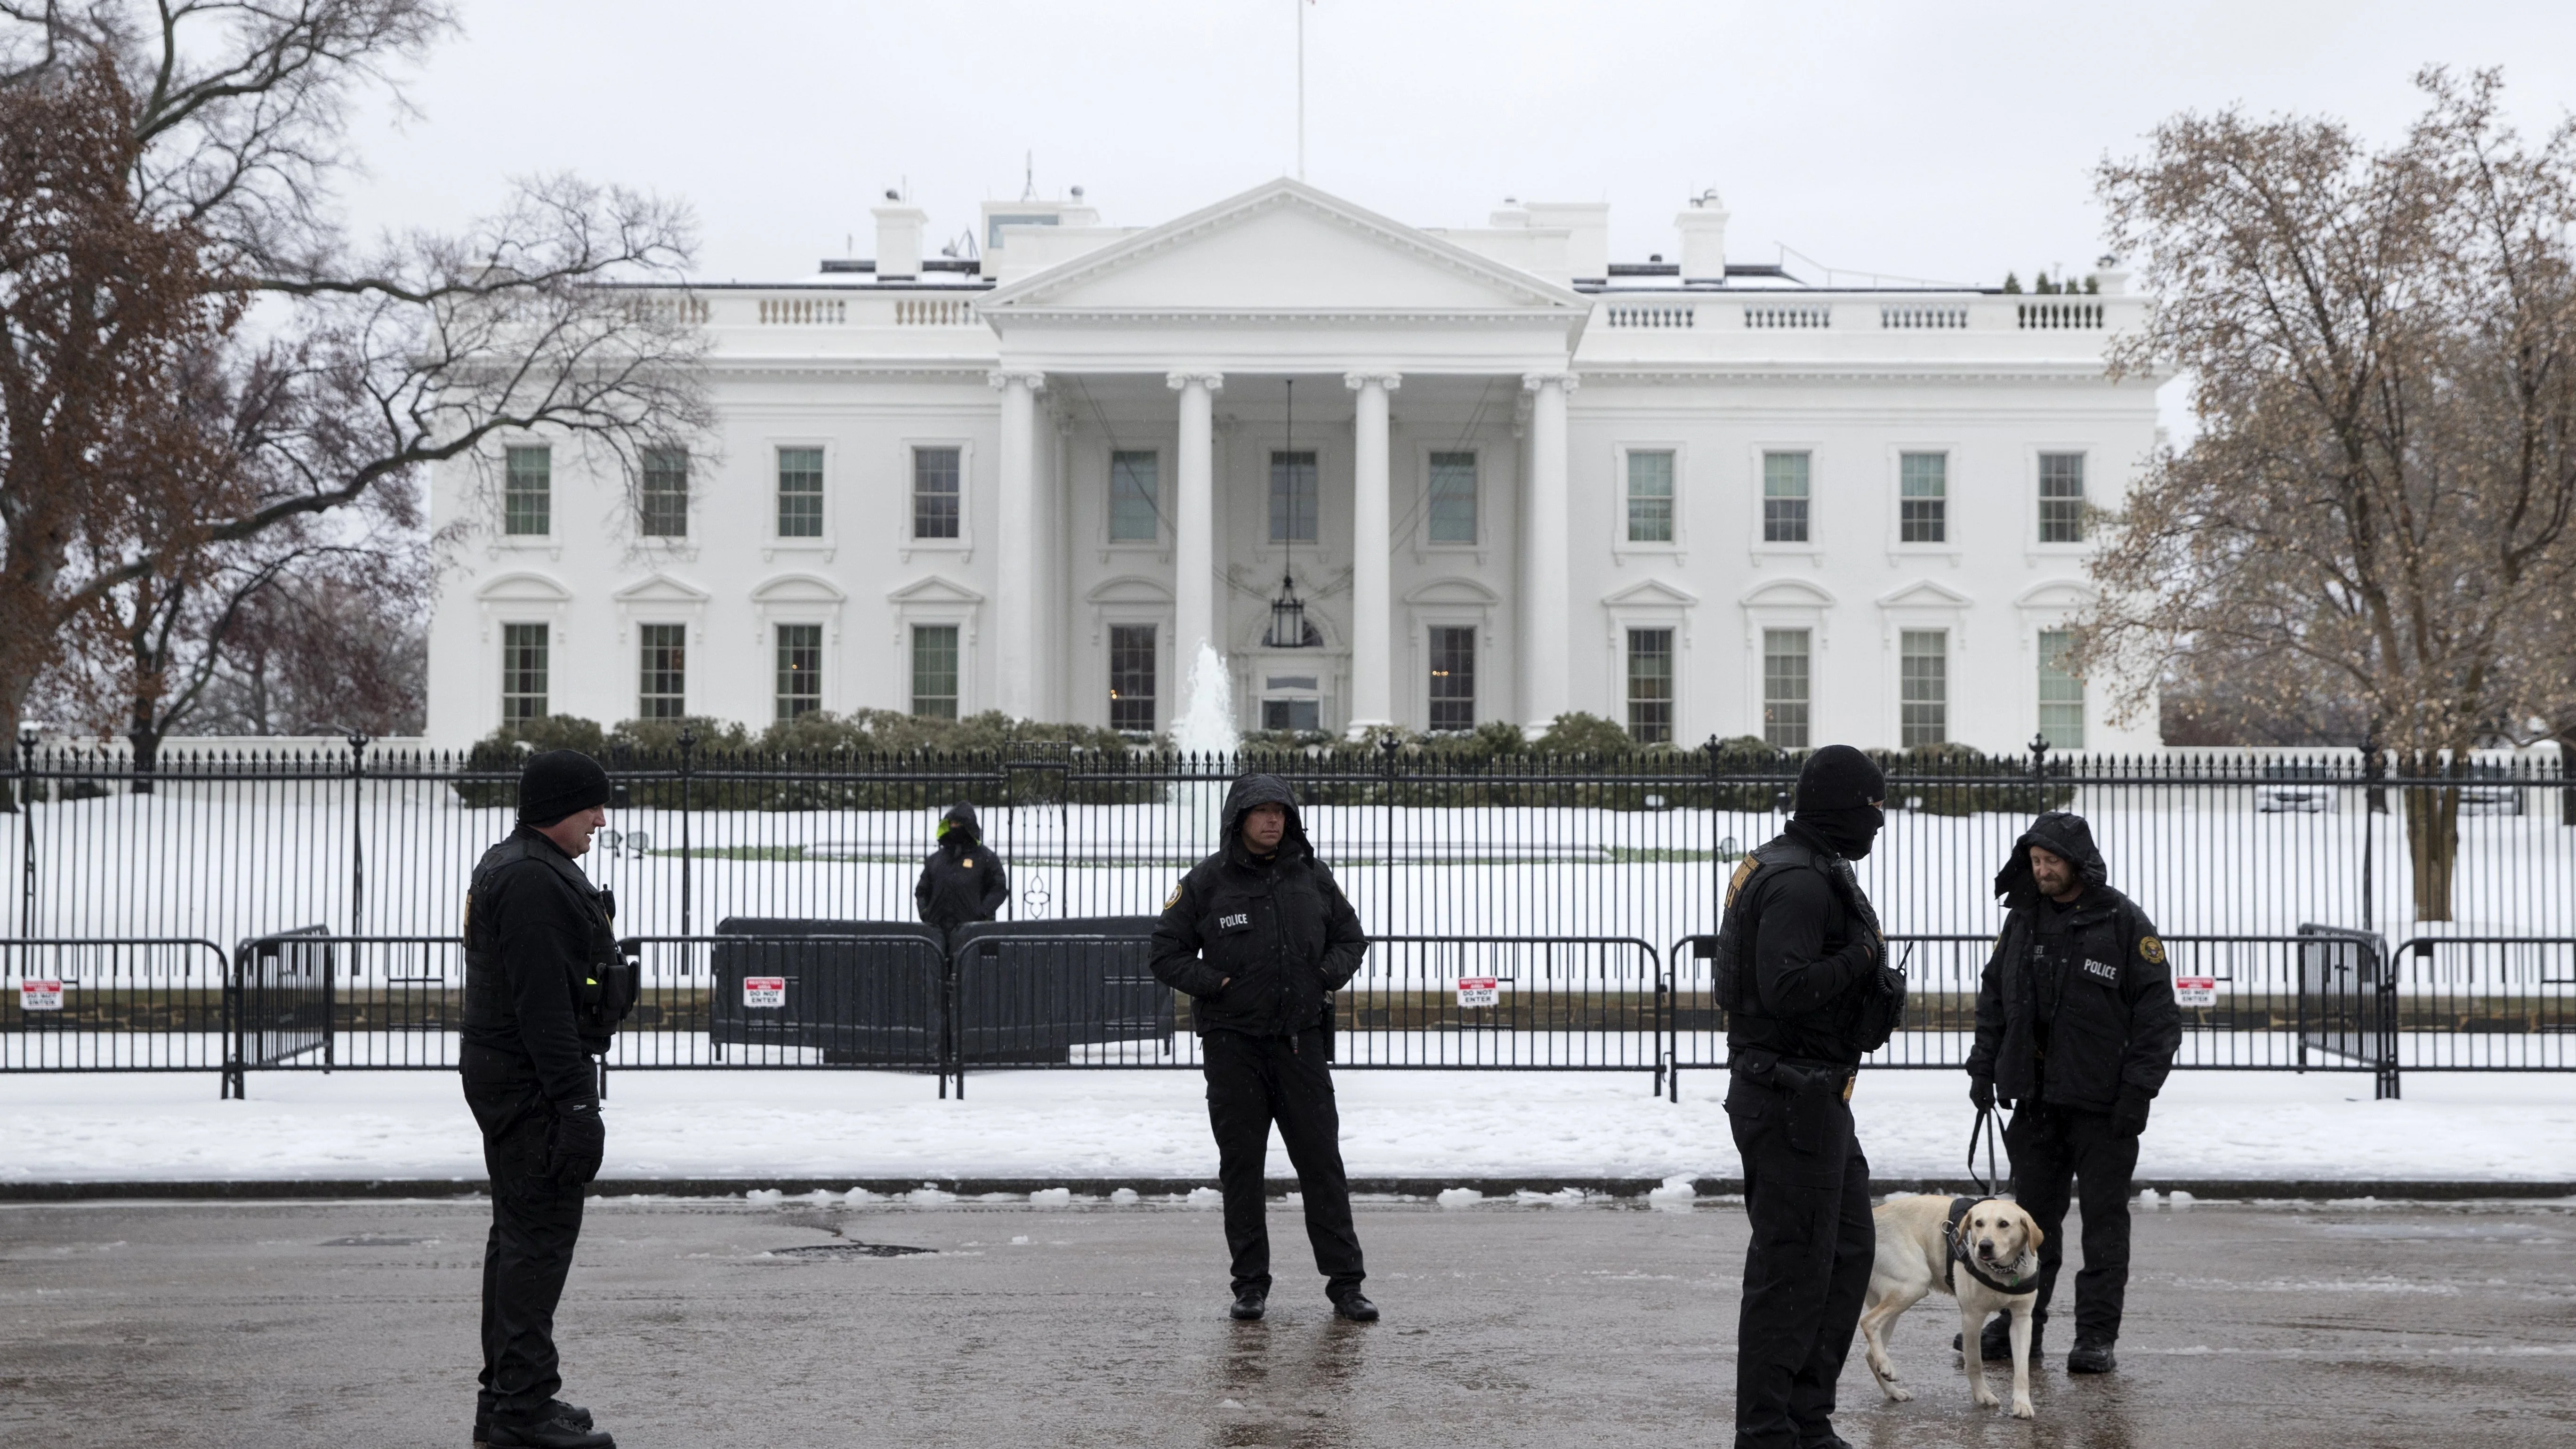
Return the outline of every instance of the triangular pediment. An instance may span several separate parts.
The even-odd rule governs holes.
[[[1926,579],[1909,584],[1877,599],[1879,607],[1887,609],[1958,609],[1973,605],[1970,597],[1935,581]]]
[[[956,605],[979,604],[985,600],[983,595],[964,585],[938,575],[932,575],[911,582],[889,591],[886,596],[889,601],[898,605],[949,604]]]
[[[666,575],[657,573],[617,591],[613,598],[624,604],[643,604],[697,605],[705,603],[710,596],[707,591]]]
[[[1000,288],[979,303],[979,312],[999,322],[1014,316],[1102,314],[1537,314],[1574,318],[1589,315],[1587,301],[1575,292],[1285,178]]]
[[[1610,607],[1689,607],[1699,602],[1698,596],[1680,585],[1663,580],[1650,578],[1604,596],[1602,603]]]

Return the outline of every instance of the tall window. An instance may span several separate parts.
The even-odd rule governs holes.
[[[2084,746],[2084,682],[2070,671],[2067,660],[2074,642],[2071,631],[2049,630],[2038,634],[2038,731],[2054,750],[2083,750]]]
[[[1903,630],[1900,636],[1900,669],[1901,745],[1908,748],[1947,741],[1947,632],[1940,630]]]
[[[551,490],[550,470],[551,450],[546,445],[512,446],[505,449],[504,489],[504,534],[515,536],[544,536],[550,534]]]
[[[1640,743],[1670,743],[1673,730],[1673,629],[1665,628],[1627,630],[1627,722],[1631,738]]]
[[[912,713],[924,718],[956,719],[959,705],[959,627],[955,625],[915,625],[912,629]]]
[[[933,448],[913,449],[913,537],[919,540],[961,538],[961,450],[953,447]]]
[[[777,450],[777,535],[782,538],[818,538],[823,535],[824,509],[823,449],[807,447],[782,447]]]
[[[680,449],[651,448],[643,451],[639,514],[639,532],[646,537],[685,537],[688,531],[688,454]]]
[[[1432,730],[1470,730],[1475,726],[1475,628],[1462,626],[1437,626],[1428,630],[1430,662],[1428,727]]]
[[[1274,451],[1271,455],[1269,495],[1270,542],[1315,542],[1318,537],[1317,455],[1311,451]]]
[[[677,624],[648,624],[640,626],[641,645],[638,719],[678,719],[685,714],[685,626]]]
[[[503,629],[502,674],[502,718],[505,726],[546,717],[548,713],[549,625],[541,624],[504,624]]]
[[[1155,727],[1157,627],[1150,624],[1110,626],[1109,655],[1110,728],[1121,731],[1150,733]]]
[[[1626,454],[1627,538],[1630,542],[1670,543],[1674,538],[1674,454],[1668,451],[1637,451]]]
[[[1437,452],[1430,455],[1427,497],[1429,543],[1439,544],[1474,544],[1478,539],[1476,454],[1472,452]]]
[[[1153,451],[1116,451],[1111,454],[1109,538],[1113,542],[1156,542],[1159,537],[1159,457]]]
[[[1263,730],[1313,732],[1320,728],[1320,701],[1312,698],[1264,699],[1262,706]]]
[[[815,624],[783,624],[776,626],[775,717],[783,721],[821,708],[822,626]]]
[[[2039,543],[2081,543],[2085,497],[2084,454],[2042,454],[2039,458]]]
[[[1765,543],[1809,543],[1810,454],[1803,452],[1772,452],[1763,455],[1763,519]]]
[[[1805,629],[1768,629],[1764,631],[1763,689],[1765,742],[1779,749],[1803,749],[1810,746],[1811,632]]]
[[[1947,455],[1942,453],[1903,453],[1900,458],[1900,541],[1906,543],[1946,543]]]

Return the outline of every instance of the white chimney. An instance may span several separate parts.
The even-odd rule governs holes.
[[[1692,200],[1690,208],[1677,215],[1676,223],[1681,235],[1679,276],[1683,282],[1698,281],[1723,282],[1725,275],[1725,235],[1729,214],[1713,189]]]
[[[873,212],[877,225],[875,273],[879,279],[917,277],[921,270],[923,238],[927,217],[924,211],[907,205],[888,205],[875,208]]]
[[[1533,203],[1528,204],[1529,225],[1544,228],[1563,228],[1567,230],[1566,257],[1568,273],[1574,278],[1602,280],[1608,277],[1608,203]]]
[[[2131,274],[2122,264],[2121,259],[2117,255],[2105,254],[2098,261],[2097,276],[2101,295],[2126,295]]]

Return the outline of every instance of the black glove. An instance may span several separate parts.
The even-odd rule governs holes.
[[[1981,1113],[1994,1111],[1996,1099],[1994,1084],[1990,1078],[1972,1077],[1970,1091],[1971,1100]]]
[[[587,1184],[597,1177],[604,1155],[604,1122],[595,1101],[556,1103],[545,1174],[560,1186],[573,1187]]]
[[[2112,1113],[2112,1125],[2121,1135],[2136,1136],[2141,1134],[2148,1123],[2151,1098],[2133,1091],[2126,1091],[2118,1098]]]

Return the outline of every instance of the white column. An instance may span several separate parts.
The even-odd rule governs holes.
[[[1570,511],[1566,410],[1576,380],[1568,373],[1525,374],[1522,385],[1532,396],[1528,441],[1529,463],[1528,514],[1523,520],[1522,631],[1524,727],[1540,730],[1571,708],[1570,655],[1572,630],[1569,559]]]
[[[1354,439],[1353,585],[1351,627],[1352,664],[1350,732],[1393,723],[1390,460],[1389,393],[1401,385],[1396,373],[1354,372],[1345,375],[1346,385],[1357,393]]]
[[[996,572],[998,708],[1013,719],[1031,718],[1037,711],[1035,680],[1041,599],[1038,562],[1041,527],[1037,479],[1036,392],[1044,386],[1044,374],[1026,370],[995,370],[987,379],[1001,394]]]
[[[1170,372],[1166,383],[1180,393],[1174,518],[1175,610],[1172,668],[1176,680],[1186,689],[1202,644],[1223,649],[1217,634],[1214,585],[1215,563],[1214,516],[1213,396],[1224,384],[1219,372]]]

